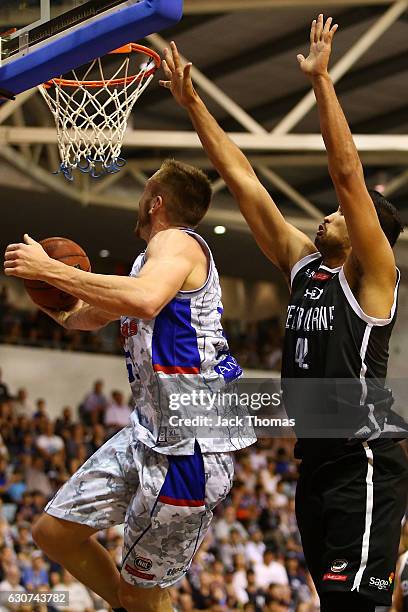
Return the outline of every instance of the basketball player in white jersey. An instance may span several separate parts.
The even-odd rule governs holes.
[[[330,18],[325,22],[322,13],[311,27],[309,57],[297,56],[303,73],[311,79],[317,100],[322,133],[328,154],[329,167],[340,205],[336,211],[325,217],[317,232],[315,243],[286,221],[243,154],[218,125],[194,89],[190,76],[191,63],[183,67],[175,44],[165,54],[164,68],[167,80],[161,82],[187,111],[209,157],[231,191],[263,252],[283,273],[291,289],[282,362],[282,390],[288,416],[296,418],[297,442],[294,455],[302,461],[296,496],[296,514],[306,560],[321,601],[321,612],[374,612],[377,605],[390,606],[402,517],[406,509],[408,484],[408,463],[398,441],[407,434],[408,424],[391,409],[394,399],[386,384],[389,342],[396,318],[399,277],[392,248],[403,229],[397,210],[380,193],[369,193],[365,184],[363,170],[350,130],[338,100],[328,70],[333,38],[337,29]],[[336,386],[341,380],[348,380],[346,389]],[[326,435],[331,426],[337,438]],[[311,435],[314,425],[318,433]]]
[[[136,232],[149,246],[136,260],[129,277],[110,276],[86,273],[49,258],[39,243],[25,235],[25,243],[10,245],[5,253],[5,274],[44,281],[81,299],[74,311],[48,314],[67,329],[95,330],[120,317],[129,379],[135,404],[130,424],[96,452],[55,495],[34,527],[33,538],[50,558],[61,564],[83,583],[106,600],[115,610],[165,612],[172,610],[167,588],[184,576],[210,525],[213,509],[229,492],[233,477],[232,452],[255,442],[252,429],[238,424],[234,427],[197,428],[190,424],[194,417],[208,417],[210,407],[205,395],[186,404],[186,399],[200,391],[219,397],[243,372],[230,354],[221,324],[222,306],[219,279],[211,253],[205,242],[194,230],[207,211],[211,198],[211,185],[201,170],[170,160],[148,181],[140,202]],[[92,536],[100,530],[125,523],[125,542],[122,565],[119,573],[107,550]],[[226,417],[240,414],[240,407],[215,403],[214,413]],[[184,394],[177,423],[171,422],[173,393]]]

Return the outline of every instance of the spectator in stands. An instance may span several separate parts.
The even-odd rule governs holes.
[[[62,410],[62,416],[57,419],[55,427],[55,433],[61,437],[63,430],[67,430],[71,429],[74,424],[73,414],[72,412],[72,408],[66,405]]]
[[[44,433],[39,436],[36,441],[36,444],[41,454],[46,460],[50,460],[54,454],[63,452],[64,448],[64,441],[61,436],[56,435],[54,429],[54,425],[52,421],[47,421]]]
[[[92,599],[86,587],[79,582],[66,570],[64,570],[62,580],[51,589],[54,591],[64,591],[68,593],[69,602],[69,606],[65,606],[61,605],[57,606],[60,610],[66,610],[69,612],[90,612],[94,610]]]
[[[32,457],[28,456],[24,458],[25,460],[25,479],[27,486],[27,491],[29,492],[40,491],[48,500],[53,494],[53,489],[49,478],[45,470],[45,463],[43,457],[39,456]]]
[[[284,565],[276,559],[275,552],[270,549],[266,549],[263,556],[263,562],[255,564],[254,569],[256,577],[256,583],[259,588],[266,590],[271,584],[280,585],[288,585],[288,577]]]
[[[104,384],[102,380],[98,380],[94,382],[93,391],[86,396],[80,407],[80,414],[85,424],[93,424],[103,422],[103,418],[107,405],[107,399],[103,392],[103,388]]]
[[[15,415],[20,416],[32,417],[35,411],[34,406],[28,398],[28,394],[26,388],[18,388],[17,394],[13,401],[13,411]]]
[[[46,408],[46,403],[45,399],[41,398],[38,398],[36,402],[36,407],[35,411],[33,415],[33,418],[39,420],[44,417],[48,418],[48,414]]]
[[[246,529],[243,526],[236,518],[236,512],[235,507],[229,506],[224,509],[223,518],[218,521],[215,526],[215,535],[216,539],[220,542],[228,542],[232,530],[238,531],[244,541],[248,536]]]
[[[9,456],[9,453],[6,445],[5,444],[1,434],[0,435],[0,459],[3,459],[8,460]]]
[[[267,462],[267,467],[261,471],[260,477],[264,490],[268,493],[275,493],[277,485],[281,477],[276,470],[277,466],[276,461],[273,457],[268,457]]]
[[[92,429],[92,433],[91,438],[89,443],[90,449],[90,453],[91,455],[95,452],[105,443],[106,439],[106,435],[105,428],[100,424],[95,424]]]
[[[11,397],[9,393],[8,386],[3,382],[2,377],[2,371],[0,368],[0,404],[8,401],[12,398]]]
[[[256,528],[252,532],[249,539],[245,545],[245,557],[247,562],[251,565],[258,564],[262,562],[266,546],[263,540],[263,535],[261,529]]]
[[[43,556],[41,552],[36,550],[32,553],[31,557],[32,565],[24,568],[22,574],[22,582],[26,589],[31,592],[43,585],[49,586],[49,580],[48,573],[45,567]]]
[[[113,390],[111,396],[111,400],[106,409],[104,420],[105,424],[108,428],[110,433],[115,433],[115,432],[130,424],[130,416],[132,411],[129,405],[125,403],[123,393],[119,391]]]
[[[5,591],[14,593],[21,592],[25,592],[24,587],[20,584],[20,580],[21,576],[20,571],[17,565],[13,564],[5,570],[4,579],[0,583],[0,593]]]

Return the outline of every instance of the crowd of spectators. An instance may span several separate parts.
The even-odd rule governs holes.
[[[172,589],[173,608],[179,612],[244,610],[248,612],[314,612],[319,609],[317,597],[306,570],[294,513],[294,499],[298,468],[293,459],[291,439],[263,439],[255,446],[235,454],[235,484],[227,499],[217,508],[210,533],[197,553],[187,576]],[[0,591],[46,590],[69,591],[71,595],[69,609],[73,612],[108,609],[107,604],[90,592],[59,566],[36,549],[31,537],[31,527],[42,511],[47,501],[81,464],[111,436],[128,422],[131,408],[119,391],[105,393],[103,381],[96,381],[79,407],[63,406],[57,419],[50,418],[45,398],[32,398],[25,388],[10,390],[0,376]],[[123,527],[115,527],[99,533],[99,538],[120,567],[123,539]],[[47,607],[25,609],[45,611]]]
[[[39,310],[22,310],[13,305],[9,299],[7,287],[0,287],[0,343],[56,349],[97,353],[122,354],[122,345],[118,323],[114,322],[98,332],[87,332],[67,331],[56,324],[46,315]],[[275,370],[280,370],[282,350],[282,332],[280,322],[278,318],[259,322],[247,323],[240,321],[227,319],[223,321],[224,328],[229,341],[231,351],[238,360],[242,367]]]

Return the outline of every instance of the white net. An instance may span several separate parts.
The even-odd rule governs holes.
[[[88,173],[94,178],[99,178],[107,174],[117,173],[126,163],[121,154],[124,137],[131,112],[136,102],[148,86],[158,65],[152,57],[144,57],[144,62],[137,68],[137,74],[130,72],[133,58],[143,62],[143,55],[133,52],[126,54],[119,67],[115,66],[112,77],[106,78],[102,58],[94,60],[80,80],[77,71],[73,70],[70,80],[62,78],[53,80],[39,88],[54,117],[57,129],[58,144],[61,158],[61,166],[57,173],[61,173],[69,180],[73,180],[73,171],[77,169],[84,173]],[[122,55],[117,56],[122,60]]]

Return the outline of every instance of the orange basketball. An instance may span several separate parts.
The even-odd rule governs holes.
[[[80,246],[74,242],[68,239],[60,237],[52,237],[41,241],[40,243],[49,256],[63,263],[80,269],[87,272],[91,272],[91,264],[86,254]],[[27,291],[34,303],[41,306],[55,310],[69,310],[76,304],[77,298],[69,294],[42,281],[32,280],[25,280],[24,283]]]

